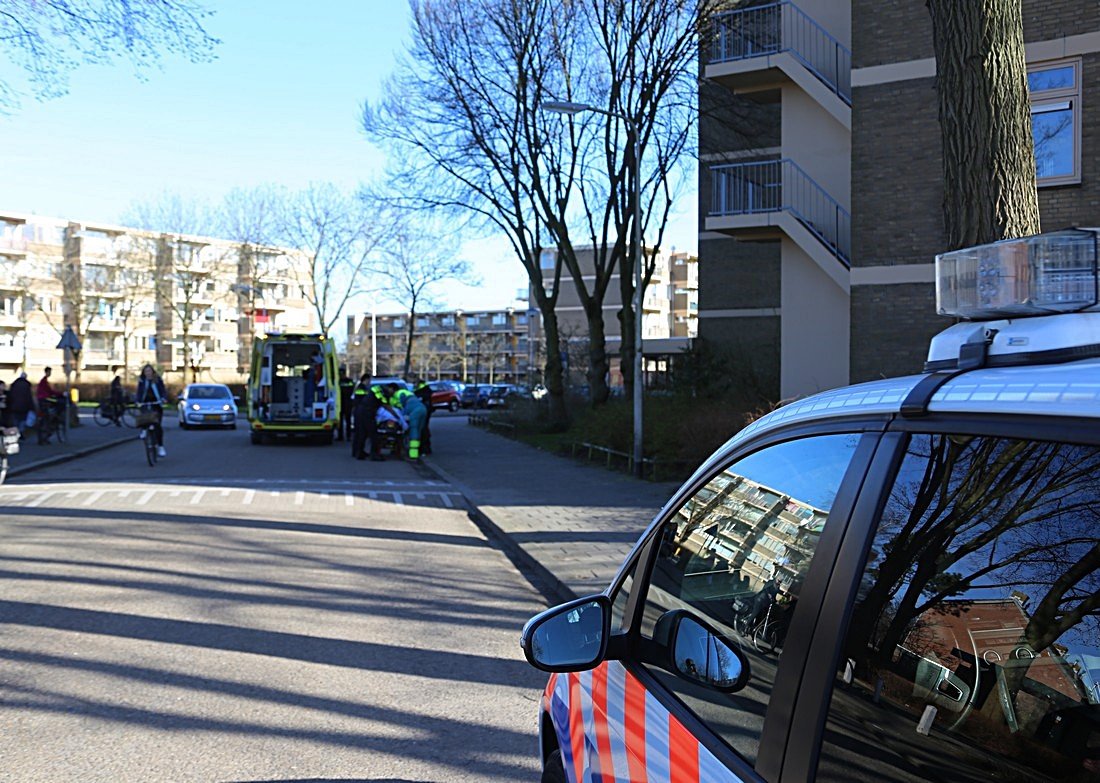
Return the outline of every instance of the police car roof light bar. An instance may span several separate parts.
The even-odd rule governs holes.
[[[1098,248],[1100,244],[1100,228],[1072,228],[1065,230],[987,244],[941,254],[936,257],[936,286],[937,310],[940,314],[967,320],[991,320],[1082,311],[1100,305],[1100,275],[1098,271]]]

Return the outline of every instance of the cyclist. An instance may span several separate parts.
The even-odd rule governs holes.
[[[153,411],[157,413],[157,422],[154,429],[154,435],[158,449],[158,457],[162,458],[166,457],[166,451],[164,447],[163,428],[162,424],[163,414],[163,406],[166,401],[166,392],[164,383],[151,364],[146,364],[142,369],[137,385],[135,402],[144,409]]]

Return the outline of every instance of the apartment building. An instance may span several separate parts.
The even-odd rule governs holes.
[[[749,5],[715,16],[705,50],[704,85],[701,90],[700,153],[706,163],[700,179],[700,337],[731,353],[775,398],[788,398],[864,379],[921,371],[929,338],[948,324],[934,312],[933,260],[944,248],[942,159],[930,17],[923,2],[879,3],[868,0],[803,0]],[[1100,109],[1100,6],[1091,0],[1022,2],[1043,229],[1096,224],[1100,194],[1097,113]],[[755,130],[753,135],[731,132],[730,114]]]
[[[316,321],[295,270],[300,268],[301,253],[283,248],[249,246],[209,237],[160,234],[125,227],[13,213],[0,213],[0,377],[13,375],[22,367],[35,376],[45,365],[65,369],[65,356],[56,347],[64,327],[72,327],[84,346],[68,366],[72,381],[103,384],[118,371],[131,380],[142,365],[150,362],[171,381],[207,380],[239,383],[246,376],[253,335],[278,330],[316,331]]]
[[[643,354],[646,361],[646,374],[665,372],[676,356],[691,347],[691,340],[697,335],[699,283],[697,256],[674,251],[657,253],[652,276],[645,290],[642,306]],[[561,289],[555,310],[558,320],[568,384],[583,385],[588,365],[588,323],[580,297],[568,272],[563,270]],[[623,382],[618,360],[622,338],[619,317],[622,301],[618,272],[611,274],[603,304],[603,325],[608,355],[611,359],[610,382],[611,387],[621,386]],[[540,372],[545,359],[541,318],[533,296],[529,296],[531,363],[534,373]],[[576,251],[584,282],[591,289],[595,280],[595,255],[591,247],[579,247]],[[556,250],[546,248],[539,259],[545,277],[551,280],[556,260]]]
[[[528,376],[528,313],[522,309],[507,308],[499,310],[474,311],[454,310],[415,314],[413,326],[412,349],[410,353],[410,376],[432,379],[452,379],[472,383],[526,383]],[[409,339],[410,315],[406,313],[368,314],[348,317],[347,363],[351,374],[358,375],[371,370],[378,376],[402,376]]]

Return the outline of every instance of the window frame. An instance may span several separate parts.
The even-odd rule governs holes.
[[[1068,101],[1072,117],[1072,130],[1073,148],[1072,152],[1073,170],[1070,174],[1063,174],[1040,178],[1036,170],[1036,178],[1038,188],[1080,184],[1082,180],[1082,113],[1081,109],[1082,91],[1082,59],[1078,57],[1065,59],[1044,61],[1027,64],[1027,77],[1034,73],[1068,67],[1072,67],[1074,75],[1074,83],[1072,87],[1043,90],[1033,93],[1028,89],[1029,109],[1029,117],[1034,118],[1037,107],[1053,107]]]
[[[729,451],[721,450],[706,463],[668,500],[625,561],[607,592],[610,597],[625,577],[629,565],[639,564],[624,615],[624,633],[610,640],[609,658],[615,657],[705,748],[742,780],[778,781],[792,734],[795,702],[808,666],[807,656],[839,547],[843,543],[864,478],[873,464],[881,438],[889,422],[889,416],[854,416],[783,427],[764,432]],[[758,451],[790,441],[833,434],[853,434],[861,436],[840,486],[823,536],[820,541],[799,598],[799,606],[790,627],[759,742],[755,767],[750,765],[639,661],[648,642],[640,637],[641,618],[658,549],[659,532],[689,499],[734,463]]]
[[[868,471],[866,480],[853,509],[817,621],[818,632],[813,640],[791,724],[792,735],[800,740],[790,745],[781,781],[806,781],[815,779],[837,671],[857,592],[877,530],[877,523],[890,495],[905,455],[911,435],[941,433],[1051,441],[1100,446],[1100,421],[1092,420],[1089,427],[1082,427],[1080,418],[994,414],[931,414],[918,419],[894,418],[882,438],[881,445]]]

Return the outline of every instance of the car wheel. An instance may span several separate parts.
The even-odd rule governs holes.
[[[185,430],[189,429],[189,426],[185,421],[181,420],[179,422],[179,428],[183,430]]]
[[[459,409],[459,405],[457,401],[451,400],[447,407],[450,412],[455,412]]]
[[[541,783],[568,783],[565,772],[560,749],[556,749],[548,758],[544,767],[541,779]]]

